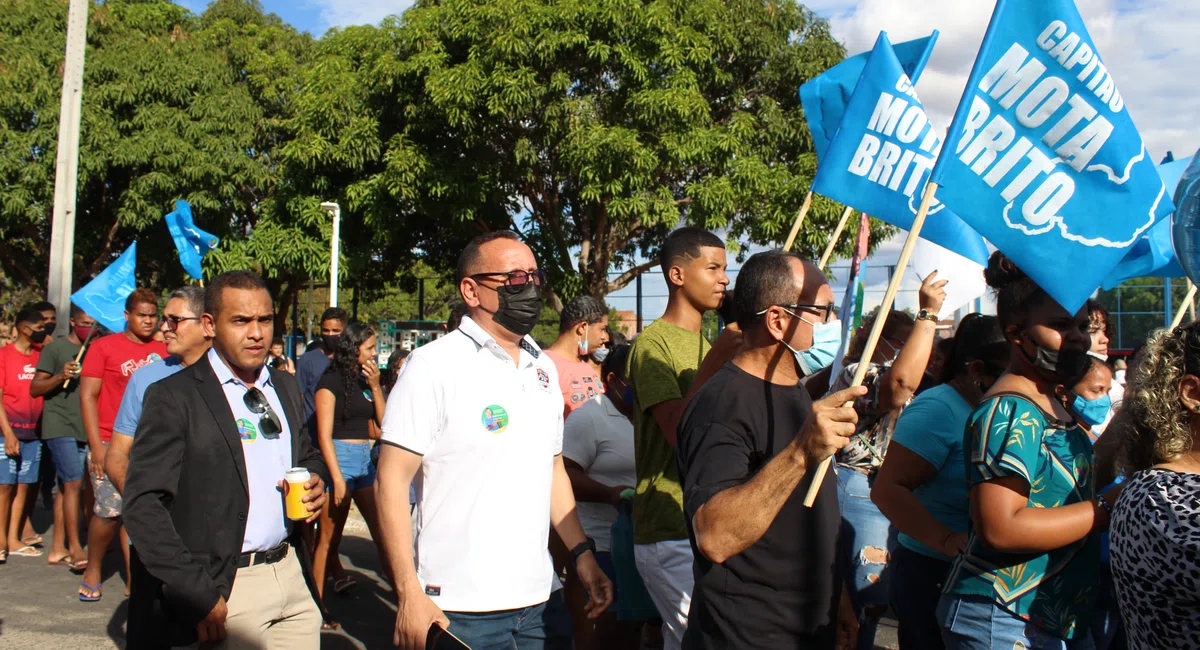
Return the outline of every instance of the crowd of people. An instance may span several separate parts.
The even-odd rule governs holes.
[[[255,273],[237,270],[170,293],[161,312],[157,293],[139,288],[125,301],[125,331],[98,337],[95,319],[73,306],[67,335],[54,339],[56,311],[42,302],[18,313],[12,343],[0,349],[1,424],[7,462],[0,462],[1,561],[42,555],[45,543],[28,522],[41,483],[55,484],[53,537],[46,559],[81,574],[79,601],[102,599],[101,565],[116,538],[125,558],[128,647],[317,648],[321,629],[337,628],[325,601],[356,586],[339,559],[339,545],[352,503],[366,522],[397,605],[393,641],[400,648],[563,649],[873,648],[879,621],[891,611],[902,649],[1200,649],[1200,322],[1155,332],[1128,366],[1108,354],[1109,314],[1096,302],[1070,314],[999,252],[984,274],[997,299],[997,315],[968,314],[951,337],[940,339],[939,315],[950,278],[924,278],[917,315],[887,311],[876,347],[866,350],[873,317],[846,343],[830,283],[819,267],[795,254],[773,251],[752,255],[730,288],[724,242],[709,231],[684,227],[662,241],[660,262],[670,292],[665,313],[629,342],[609,327],[606,303],[586,294],[565,302],[557,338],[543,347],[529,337],[541,317],[547,276],[519,235],[505,231],[479,236],[462,252],[454,275],[461,299],[442,339],[378,363],[376,331],[333,307],[320,318],[320,336],[294,363],[276,334],[273,296]],[[701,332],[704,314],[718,309],[727,326],[711,343]]]

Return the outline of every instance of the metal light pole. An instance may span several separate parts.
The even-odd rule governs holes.
[[[88,0],[69,0],[65,60],[64,66],[56,162],[55,190],[52,219],[49,274],[47,285],[49,301],[55,305],[59,314],[68,314],[70,310],[70,296],[72,291],[73,251],[75,227],[77,180],[81,114],[81,104],[88,10]],[[63,336],[68,326],[68,318],[60,318],[54,336]]]
[[[321,202],[320,207],[325,210],[329,211],[332,215],[331,259],[330,274],[330,307],[336,307],[338,303],[338,278],[340,233],[340,205],[335,202]]]

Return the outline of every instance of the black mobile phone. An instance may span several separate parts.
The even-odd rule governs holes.
[[[427,635],[426,650],[471,650],[470,647],[444,628],[435,622],[431,626]]]

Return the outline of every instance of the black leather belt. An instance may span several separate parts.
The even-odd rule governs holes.
[[[267,551],[242,553],[239,558],[238,565],[238,569],[263,564],[271,564],[276,563],[287,557],[289,547],[286,541]]]

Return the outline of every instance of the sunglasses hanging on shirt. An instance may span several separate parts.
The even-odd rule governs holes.
[[[258,427],[260,433],[267,438],[277,438],[282,432],[282,427],[280,419],[271,407],[264,393],[256,387],[250,387],[243,396],[243,401],[246,407],[253,413],[260,416]]]

